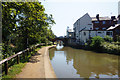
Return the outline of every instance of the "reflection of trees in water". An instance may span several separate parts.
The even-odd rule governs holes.
[[[51,48],[49,51],[49,56],[51,61],[55,55],[54,51],[57,50],[55,48]]]
[[[67,51],[66,59],[68,64],[73,58],[73,65],[76,70],[77,70],[77,74],[78,74],[82,77],[89,78],[94,72],[98,77],[100,73],[101,74],[109,75],[110,72],[112,76],[113,75],[117,75],[117,73],[116,73],[118,70],[118,56],[114,55],[104,54],[94,53],[89,51],[79,50],[68,48],[64,49]]]

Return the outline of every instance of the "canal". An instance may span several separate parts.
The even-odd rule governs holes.
[[[55,48],[53,48],[49,50],[50,54],[49,54],[51,62],[52,65],[57,77],[60,78],[118,78],[118,57],[120,56],[114,55],[113,55],[105,53],[98,53],[90,51],[83,50],[81,49],[76,49],[69,47],[64,47],[63,49],[59,50],[58,50]]]

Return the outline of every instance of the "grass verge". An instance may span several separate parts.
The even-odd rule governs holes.
[[[16,64],[10,67],[8,71],[8,75],[6,75],[2,76],[3,79],[1,80],[5,80],[7,78],[15,78],[16,74],[20,73],[21,72],[23,67],[24,67],[26,63],[18,63],[20,64]]]

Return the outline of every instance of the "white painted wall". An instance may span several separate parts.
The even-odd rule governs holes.
[[[77,40],[80,40],[80,33],[79,35],[80,32],[79,31],[83,30],[81,29],[88,30],[94,29],[93,28],[92,20],[88,13],[87,13],[79,19],[74,23],[75,32],[76,36],[75,36]],[[90,24],[91,24],[91,25],[90,26]],[[84,28],[85,28],[86,29],[84,29]]]
[[[89,31],[81,31],[80,34],[80,42],[85,43],[86,43],[86,42],[89,38]]]
[[[79,26],[79,30],[82,30],[83,28],[85,28],[84,30],[90,30],[93,29],[93,24],[92,24],[92,20],[91,17],[89,16],[89,14],[85,14],[83,17],[80,18],[80,26]],[[90,23],[91,25],[89,25]],[[85,27],[86,27],[86,28]]]
[[[112,34],[112,35],[108,35],[111,37],[113,37],[113,33],[113,31],[81,31],[79,37],[80,35],[80,42],[85,43],[86,43],[86,41],[90,38],[88,37],[92,37],[99,36],[103,38],[107,35],[107,32],[111,32]],[[86,34],[86,35],[85,36],[85,34]],[[89,35],[90,33],[90,36]]]

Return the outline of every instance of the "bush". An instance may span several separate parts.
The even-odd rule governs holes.
[[[104,40],[103,38],[99,36],[96,36],[92,38],[92,43],[91,41],[90,47],[93,47],[91,48],[95,50],[99,50],[103,47],[101,47],[101,43],[105,41]]]
[[[112,42],[113,40],[113,38],[109,36],[105,36],[104,39],[106,42]]]
[[[102,50],[105,52],[117,54],[120,53],[120,46],[115,44],[112,44],[108,42],[104,42],[100,45],[102,46]]]

